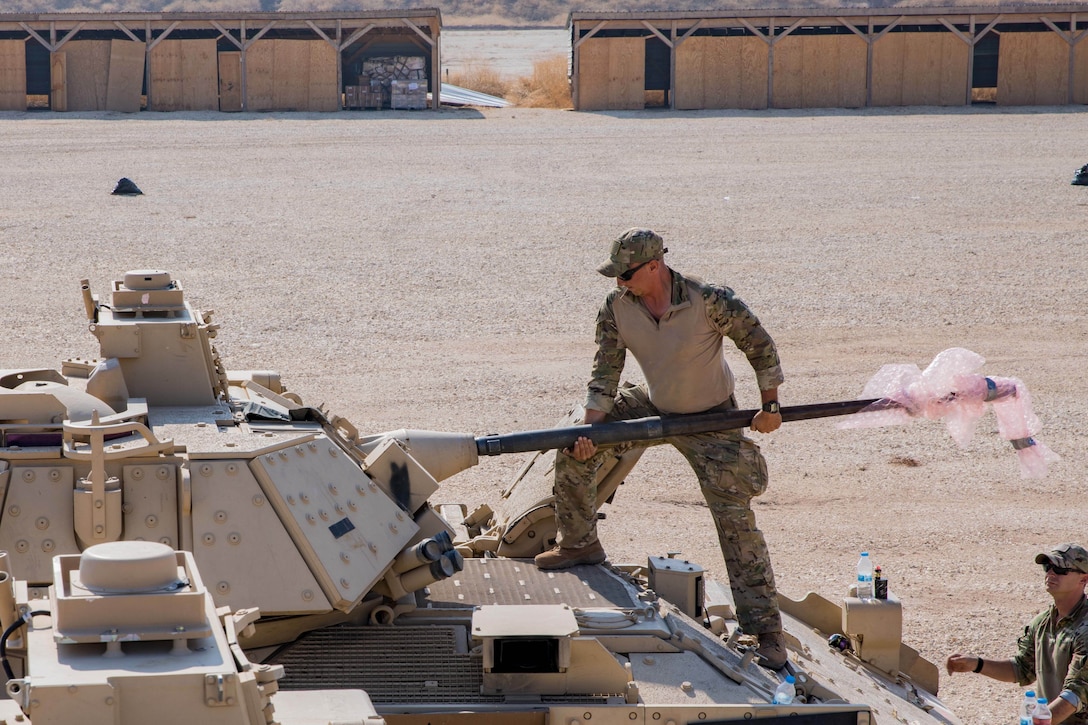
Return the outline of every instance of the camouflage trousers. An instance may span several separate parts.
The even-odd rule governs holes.
[[[713,518],[729,578],[739,623],[745,633],[756,634],[781,630],[781,621],[773,572],[764,536],[757,526],[749,501],[767,490],[767,465],[757,445],[737,430],[620,444],[599,450],[591,459],[581,462],[561,451],[556,454],[554,491],[556,495],[557,541],[563,547],[579,548],[597,541],[596,522],[597,470],[611,457],[636,448],[668,443],[680,451],[695,472],[704,498]],[[609,420],[622,420],[661,415],[651,402],[644,386],[620,388]],[[733,400],[712,410],[736,408]]]

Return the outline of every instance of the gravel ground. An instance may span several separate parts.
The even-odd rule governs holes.
[[[1079,108],[840,111],[578,113],[529,110],[238,115],[198,114],[0,114],[4,191],[0,198],[0,284],[4,300],[0,368],[57,366],[63,357],[98,353],[82,314],[78,280],[86,277],[101,296],[126,269],[171,270],[198,308],[214,308],[223,327],[217,344],[229,369],[279,369],[292,389],[371,431],[408,427],[481,433],[548,427],[582,396],[592,356],[594,314],[610,283],[593,271],[614,235],[632,225],[648,225],[665,235],[673,267],[730,285],[754,308],[779,345],[788,381],[781,392],[784,405],[852,398],[884,363],[927,364],[940,350],[962,345],[986,357],[983,373],[1023,379],[1045,428],[1039,437],[1063,457],[1044,480],[1021,480],[1013,453],[988,412],[968,449],[957,449],[940,422],[925,421],[898,428],[842,431],[827,421],[793,423],[760,440],[771,466],[771,488],[755,505],[784,595],[845,595],[859,550],[871,551],[905,604],[905,640],[937,663],[952,651],[1007,657],[1024,622],[1048,601],[1033,555],[1054,542],[1086,540],[1082,504],[1088,400],[1079,384],[1088,361],[1088,258],[1083,244],[1088,190],[1068,183],[1084,158],[1088,116]],[[714,578],[726,577],[694,478],[674,450],[650,450],[607,511],[601,535],[613,561],[636,562],[674,548],[706,565]],[[941,695],[966,723],[1011,722],[1020,690],[971,675],[942,678]],[[491,459],[443,484],[442,499],[473,504],[495,498],[522,460]],[[758,398],[750,368],[734,353],[741,405],[754,408]],[[108,194],[121,176],[133,179],[146,195],[126,199]]]

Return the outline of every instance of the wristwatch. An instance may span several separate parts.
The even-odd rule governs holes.
[[[762,411],[765,412],[775,414],[780,414],[780,406],[777,400],[765,402],[762,405]]]

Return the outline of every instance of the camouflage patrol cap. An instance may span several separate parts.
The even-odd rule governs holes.
[[[613,241],[611,245],[609,260],[598,267],[597,271],[606,277],[616,277],[631,268],[654,259],[658,259],[668,250],[664,248],[662,238],[650,229],[630,228]]]
[[[1038,554],[1035,558],[1035,563],[1044,564],[1048,562],[1057,567],[1072,569],[1083,574],[1088,574],[1088,550],[1079,545],[1071,543],[1066,543],[1054,547],[1048,552]]]

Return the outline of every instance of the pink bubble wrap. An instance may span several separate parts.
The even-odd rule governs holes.
[[[985,361],[982,356],[963,348],[950,348],[938,354],[924,371],[912,364],[884,365],[866,385],[862,393],[862,398],[879,398],[878,402],[858,413],[845,418],[837,425],[841,429],[873,427],[901,424],[917,418],[943,419],[951,436],[962,449],[968,446],[988,401],[992,403],[1001,437],[1012,442],[1020,462],[1022,477],[1037,478],[1046,476],[1047,464],[1060,458],[1034,437],[1041,427],[1031,408],[1030,395],[1021,381],[1015,378],[987,377],[977,373]]]

